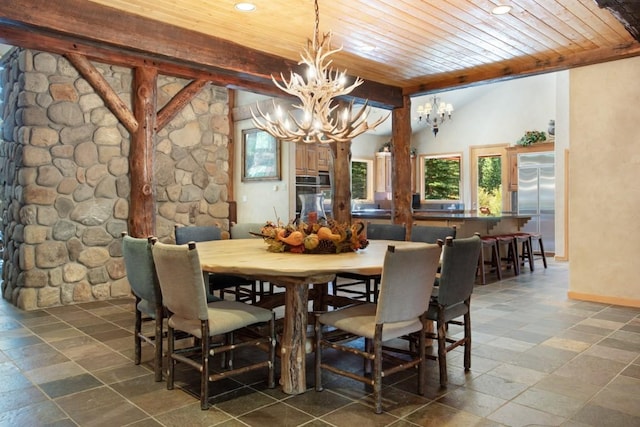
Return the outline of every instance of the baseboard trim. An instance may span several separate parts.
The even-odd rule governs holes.
[[[629,307],[640,308],[640,299],[625,298],[602,295],[589,294],[585,293],[569,291],[568,294],[568,298],[577,300],[609,304]]]

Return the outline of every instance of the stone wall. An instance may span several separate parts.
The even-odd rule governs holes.
[[[58,55],[16,48],[2,57],[2,129],[0,145],[0,208],[5,245],[2,291],[3,297],[25,310],[126,296],[130,293],[121,255],[120,233],[126,230],[129,211],[130,180],[128,166],[129,134],[90,86],[66,59]],[[155,157],[156,235],[163,241],[173,241],[174,224],[217,224],[228,230],[227,186],[229,182],[228,145],[228,93],[226,89],[209,85],[157,136]],[[132,69],[93,63],[128,106],[131,106]],[[180,79],[160,76],[158,80],[159,109],[188,82]]]

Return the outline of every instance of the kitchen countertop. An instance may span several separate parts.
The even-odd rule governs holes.
[[[469,211],[451,210],[453,211],[433,210],[427,210],[415,209],[413,212],[413,218],[417,220],[421,219],[464,220],[495,221],[507,218],[530,218],[532,215],[522,215],[512,212],[503,212],[499,215],[488,215]],[[352,218],[375,219],[391,218],[391,210],[385,209],[362,209],[352,211]]]

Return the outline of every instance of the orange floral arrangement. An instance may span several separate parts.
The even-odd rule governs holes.
[[[316,223],[309,224],[302,222],[283,225],[269,221],[262,227],[260,235],[268,245],[267,250],[273,252],[286,252],[316,254],[328,254],[350,252],[366,248],[368,242],[363,232],[365,226],[361,221],[353,224],[341,224],[329,219],[326,224]]]

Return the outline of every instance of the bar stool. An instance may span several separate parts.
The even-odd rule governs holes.
[[[547,267],[547,262],[541,233],[533,232],[529,232],[531,233],[528,233],[530,237],[530,241],[532,257],[535,258],[536,255],[540,256],[542,259],[545,270]],[[532,242],[534,239],[538,241],[538,246],[540,250],[540,253],[535,253],[533,250]]]
[[[495,270],[498,280],[502,279],[500,264],[500,259],[496,237],[490,236],[481,236],[481,241],[482,245],[478,262],[478,268],[482,286],[486,284],[486,272],[485,265],[491,265],[490,270]],[[485,248],[488,248],[491,255],[490,260],[485,260]]]
[[[502,268],[502,261],[506,261],[506,268],[513,268],[514,275],[519,275],[520,271],[520,264],[518,259],[517,252],[516,241],[513,235],[509,234],[503,234],[494,236],[497,240],[498,252],[500,265]],[[506,256],[501,256],[501,250],[502,246],[506,246],[507,249]]]
[[[531,235],[530,233],[522,232],[512,234],[515,240],[515,248],[518,252],[518,245],[520,245],[520,250],[517,254],[516,258],[520,261],[520,266],[524,266],[527,260],[529,264],[530,271],[534,271],[534,261],[532,248]]]

